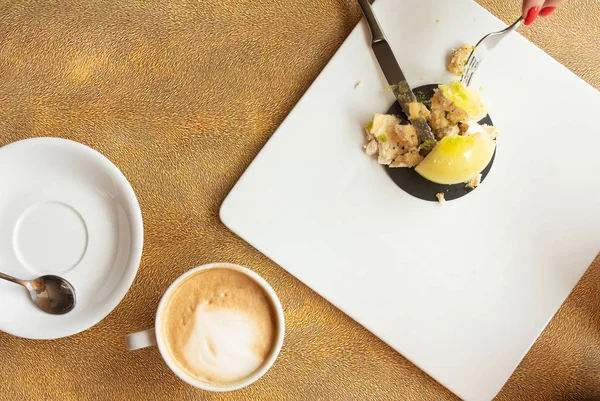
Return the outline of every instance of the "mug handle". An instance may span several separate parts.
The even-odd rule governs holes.
[[[126,348],[131,351],[156,345],[157,344],[155,327],[147,330],[134,333],[127,335],[125,340],[126,344]]]

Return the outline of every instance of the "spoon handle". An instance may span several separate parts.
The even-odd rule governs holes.
[[[23,286],[25,285],[22,281],[13,277],[0,272],[0,279],[2,279],[16,283]]]

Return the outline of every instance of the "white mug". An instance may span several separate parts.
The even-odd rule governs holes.
[[[272,366],[279,354],[283,343],[284,333],[284,316],[281,302],[272,288],[264,279],[254,272],[242,266],[226,263],[212,263],[193,268],[178,278],[171,284],[162,297],[157,310],[154,328],[147,330],[126,335],[126,346],[128,350],[134,350],[150,346],[157,345],[161,355],[168,367],[181,379],[191,385],[204,390],[218,392],[238,390],[251,384],[263,376]],[[167,300],[178,284],[189,276],[203,270],[212,268],[224,268],[236,270],[245,274],[262,287],[272,303],[277,316],[277,336],[272,351],[259,369],[247,377],[230,385],[212,385],[195,379],[184,373],[172,359],[167,350],[160,330],[162,313]]]

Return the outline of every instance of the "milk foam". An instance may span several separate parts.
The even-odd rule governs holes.
[[[233,381],[246,377],[255,371],[264,360],[256,351],[257,344],[260,343],[260,333],[256,323],[252,318],[243,312],[224,308],[215,308],[206,303],[197,306],[194,316],[195,320],[192,331],[183,349],[184,357],[190,368],[199,373],[203,372],[210,380],[225,381]]]

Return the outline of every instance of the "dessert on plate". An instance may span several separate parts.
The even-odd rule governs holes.
[[[414,127],[397,116],[386,114],[376,114],[366,127],[366,139],[365,152],[369,155],[376,155],[379,163],[393,168],[412,168],[424,178],[438,184],[457,184],[462,183],[471,188],[477,187],[481,179],[481,173],[490,162],[494,154],[498,132],[495,127],[477,123],[488,114],[478,93],[455,80],[447,85],[439,85],[435,91],[429,109],[422,103],[413,103],[409,109],[411,117],[426,118],[436,137],[435,141],[419,142]]]

